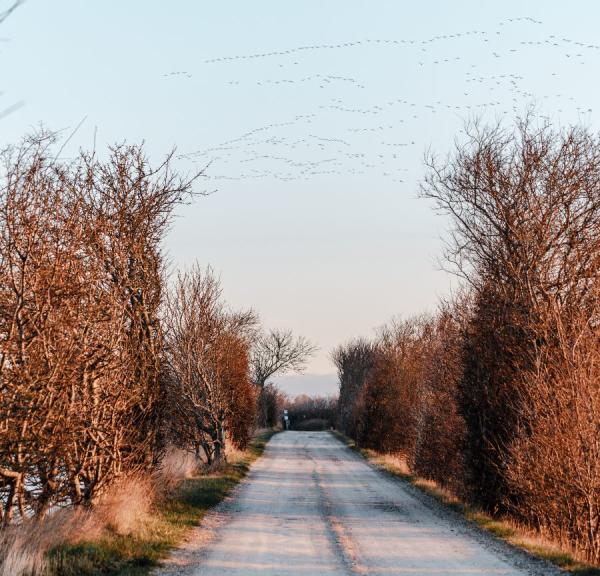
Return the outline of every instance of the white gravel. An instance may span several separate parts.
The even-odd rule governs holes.
[[[523,575],[551,576],[562,572],[483,533],[411,486],[376,470],[327,432],[284,432],[273,437],[264,454],[253,466],[251,472],[230,498],[208,515],[189,541],[166,562],[164,567],[156,571],[157,575],[263,576],[276,575],[351,575],[355,574],[428,576]]]

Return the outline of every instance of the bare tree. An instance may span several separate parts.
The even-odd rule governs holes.
[[[252,378],[255,385],[263,387],[272,376],[289,372],[299,372],[303,370],[307,361],[316,351],[316,347],[302,336],[294,337],[291,331],[283,330],[271,330],[267,333],[260,335],[254,344],[251,357],[252,369]]]
[[[14,2],[13,2],[10,6],[2,11],[0,11],[0,23],[1,23],[12,14],[17,7],[23,3],[23,0],[18,0]]]
[[[277,374],[282,374],[290,372],[302,372],[308,360],[316,351],[316,347],[302,336],[295,337],[291,331],[285,330],[270,330],[269,332],[258,335],[252,348],[251,357],[252,382],[259,388],[259,407],[258,411],[259,425],[264,426],[276,424],[273,417],[268,414],[268,399],[264,391],[269,378]]]
[[[167,336],[165,376],[168,390],[169,426],[171,441],[182,448],[192,450],[198,458],[204,457],[209,464],[223,458],[227,431],[238,446],[245,446],[254,420],[255,396],[250,380],[248,355],[251,334],[257,321],[253,313],[231,313],[222,300],[220,284],[209,269],[205,271],[196,266],[189,271],[179,274],[168,300],[165,312]]]
[[[412,470],[449,488],[494,513],[507,514],[570,548],[582,560],[600,562],[600,386],[600,136],[578,126],[557,131],[531,114],[512,127],[467,125],[466,138],[445,161],[428,156],[428,173],[421,190],[451,222],[446,250],[446,266],[464,280],[464,292],[450,304],[443,304],[435,316],[390,323],[370,344],[354,343],[338,348],[332,355],[340,373],[340,402],[359,442],[374,449],[403,454]]]
[[[22,146],[6,151],[0,200],[0,464],[0,493],[5,524],[15,515],[44,514],[52,505],[92,503],[118,476],[149,469],[160,455],[159,426],[161,417],[159,367],[162,336],[158,318],[163,283],[161,243],[174,207],[190,195],[190,182],[173,175],[167,162],[152,170],[139,147],[115,147],[105,162],[84,153],[69,163],[57,161],[51,134],[26,140]]]
[[[579,126],[558,131],[531,115],[517,122],[516,128],[469,126],[466,140],[446,163],[431,158],[423,195],[435,200],[439,209],[450,217],[453,226],[447,253],[448,260],[473,289],[470,317],[465,327],[464,369],[460,384],[460,406],[466,422],[466,458],[471,478],[471,496],[491,510],[504,510],[570,544],[576,551],[596,561],[599,557],[598,472],[597,430],[599,425],[597,388],[600,264],[600,137]]]

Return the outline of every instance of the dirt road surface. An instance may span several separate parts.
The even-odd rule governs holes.
[[[316,575],[372,575],[451,576],[495,575],[514,576],[531,575],[550,576],[563,573],[541,561],[537,561],[481,532],[410,485],[376,470],[327,432],[297,432],[289,431],[274,436],[246,479],[229,499],[208,515],[192,537],[157,573],[161,575],[251,576]]]

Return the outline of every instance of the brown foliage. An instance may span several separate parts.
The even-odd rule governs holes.
[[[393,324],[373,345],[373,358],[362,379],[357,377],[351,403],[341,402],[345,428],[352,411],[359,425],[354,433],[365,446],[402,454],[415,471],[466,495],[492,512],[502,511],[569,545],[581,558],[600,562],[600,454],[598,440],[600,418],[598,362],[600,358],[600,138],[577,126],[557,132],[531,115],[518,122],[515,130],[467,125],[466,139],[444,163],[429,157],[429,172],[423,187],[423,196],[434,200],[439,210],[450,217],[451,227],[445,261],[470,289],[467,295],[451,307],[443,307],[434,320]],[[335,353],[343,392],[347,386],[349,369],[338,361],[350,357],[343,348]]]
[[[600,402],[600,369],[599,338],[597,318],[589,318],[584,310],[576,316],[570,316],[568,326],[558,317],[553,318],[553,332],[557,341],[555,346],[545,349],[534,369],[522,376],[527,386],[523,386],[521,405],[527,406],[523,424],[510,447],[507,462],[508,480],[512,489],[519,497],[512,510],[518,517],[527,521],[544,534],[567,545],[581,556],[596,563],[600,562]]]
[[[419,418],[421,396],[421,371],[430,333],[430,324],[425,318],[417,318],[412,320],[392,323],[381,330],[375,345],[372,366],[368,373],[360,402],[363,407],[358,429],[357,439],[361,445],[385,452],[399,452],[411,460],[414,454]]]
[[[105,163],[83,153],[70,163],[58,162],[53,155],[53,138],[44,136],[26,141],[20,148],[4,152],[4,182],[0,195],[0,492],[2,521],[9,523],[14,515],[44,514],[54,504],[92,502],[119,475],[149,468],[159,455],[159,359],[161,335],[157,317],[162,285],[162,257],[160,243],[174,207],[189,192],[190,182],[181,181],[170,171],[169,160],[152,170],[139,147],[114,147]]]
[[[395,454],[421,475],[462,492],[464,480],[463,454],[465,427],[458,403],[458,388],[462,374],[463,334],[462,324],[463,302],[458,302],[452,305],[443,305],[436,317],[416,317],[402,322],[396,321],[381,330],[373,343],[358,339],[338,348],[332,353],[340,375],[340,422],[346,422],[345,432],[355,439],[359,444],[382,452]]]
[[[434,480],[440,485],[451,489],[456,493],[463,493],[465,480],[464,459],[465,421],[460,411],[458,389],[463,373],[463,337],[462,322],[463,302],[459,301],[451,305],[443,304],[433,322],[433,329],[421,370],[422,385],[420,411],[413,465],[415,472],[425,478]]]
[[[581,128],[571,128],[558,132],[530,116],[519,122],[515,131],[472,126],[465,146],[459,147],[448,164],[429,163],[431,170],[424,191],[453,221],[453,232],[447,253],[448,259],[472,288],[472,306],[465,325],[464,364],[460,385],[460,407],[467,426],[466,458],[471,496],[490,509],[505,509],[532,525],[566,541],[582,555],[597,562],[599,557],[598,472],[597,432],[599,424],[595,370],[598,355],[598,293],[600,262],[600,139]]]
[[[204,456],[209,464],[225,456],[226,430],[237,447],[243,447],[247,443],[255,417],[256,400],[249,372],[249,349],[256,321],[253,313],[231,313],[222,301],[220,284],[209,269],[205,273],[197,266],[188,271],[179,274],[167,304],[165,318],[167,333],[164,376],[167,394],[165,400],[169,410],[168,431],[171,442],[178,447],[191,450],[199,457]]]

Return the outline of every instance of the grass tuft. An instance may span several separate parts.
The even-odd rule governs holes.
[[[199,524],[207,511],[223,500],[247,473],[251,465],[262,453],[274,431],[266,430],[255,436],[246,451],[233,451],[228,456],[228,461],[217,468],[206,469],[180,480],[176,487],[172,489],[168,496],[154,503],[144,516],[144,521],[133,529],[125,530],[119,525],[108,528],[101,536],[93,540],[55,546],[48,556],[51,576],[143,576],[162,559],[166,557],[172,549],[182,542],[191,529]]]

